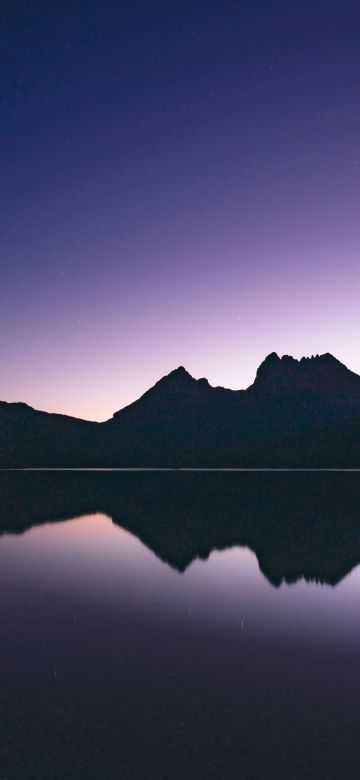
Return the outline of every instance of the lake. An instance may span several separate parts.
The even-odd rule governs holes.
[[[215,472],[31,472],[0,472],[0,690],[1,708],[0,755],[2,780],[160,778],[268,778],[346,780],[359,777],[360,646],[360,474],[353,472]]]

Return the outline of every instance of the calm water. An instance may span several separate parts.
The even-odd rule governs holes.
[[[359,777],[360,659],[360,478],[359,474],[103,474],[0,474],[0,691],[2,719],[0,737],[1,779],[12,778],[167,778],[355,778]]]

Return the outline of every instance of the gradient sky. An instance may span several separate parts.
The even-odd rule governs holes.
[[[196,377],[206,376],[211,383],[239,389],[252,383],[259,362],[272,350],[297,357],[329,351],[360,374],[359,326],[360,236],[360,11],[358,2],[323,0],[177,0],[38,2],[9,0],[3,4],[0,31],[0,99],[1,199],[0,222],[0,330],[1,400],[26,402],[38,408],[102,420],[137,397],[163,375],[182,363]]]

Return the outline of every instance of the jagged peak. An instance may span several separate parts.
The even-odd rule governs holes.
[[[197,380],[193,378],[189,372],[181,365],[162,377],[139,398],[131,404],[124,408],[114,413],[113,419],[123,414],[123,412],[141,404],[146,399],[152,399],[160,396],[164,393],[175,393],[182,392],[191,386],[197,384]]]
[[[158,380],[155,384],[148,392],[151,392],[156,389],[167,386],[182,387],[191,385],[196,384],[196,379],[181,365],[164,376]]]
[[[298,365],[306,363],[309,364],[318,364],[327,362],[331,362],[335,364],[344,365],[329,352],[308,356],[303,356],[298,359],[290,355],[285,354],[280,357],[277,352],[273,352],[266,356],[266,357],[259,367],[260,370],[264,366],[286,364]]]
[[[264,366],[268,366],[273,365],[280,362],[282,360],[276,352],[272,352],[263,360],[258,369],[259,370]]]
[[[304,356],[298,359],[286,354],[281,357],[275,352],[267,356],[258,368],[254,384],[255,387],[269,382],[286,380],[287,381],[292,377],[293,381],[302,382],[307,377],[308,379],[326,375],[329,376],[336,376],[340,379],[345,376],[349,379],[357,379],[357,375],[352,372],[342,363],[330,353],[318,354],[310,356]]]
[[[181,365],[163,377],[160,381],[175,379],[178,380],[188,380],[195,381],[191,374],[186,370],[184,366]]]
[[[206,377],[200,377],[199,379],[195,379],[182,365],[177,368],[173,370],[168,374],[163,377],[157,382],[155,386],[161,383],[176,381],[178,383],[184,383],[196,385],[200,387],[211,387],[209,382]]]

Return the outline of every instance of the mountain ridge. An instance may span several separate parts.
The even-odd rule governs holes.
[[[37,410],[21,402],[12,403],[0,402],[0,466],[75,466],[226,467],[328,465],[360,465],[360,377],[329,353],[299,359],[271,352],[259,366],[253,384],[244,390],[232,390],[219,386],[213,388],[205,378],[196,379],[181,365],[160,379],[140,397],[102,423]]]

